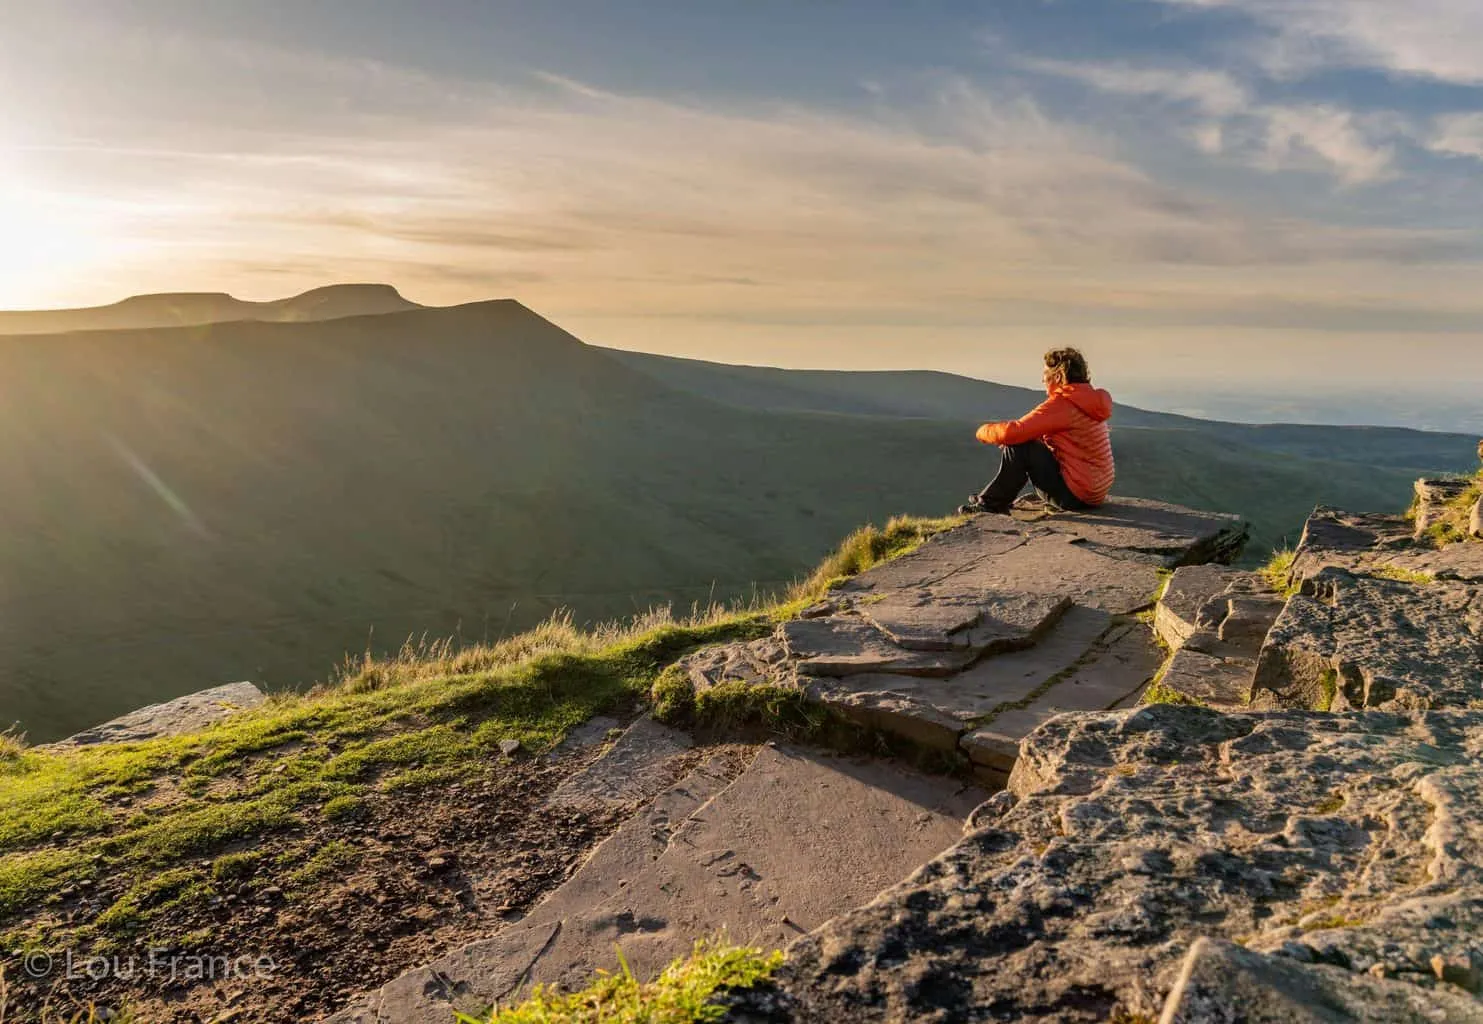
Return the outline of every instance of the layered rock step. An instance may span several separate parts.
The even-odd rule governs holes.
[[[1002,785],[1013,765],[1018,740],[1061,710],[1102,710],[1132,701],[1163,661],[1148,629],[1132,617],[1155,603],[1167,572],[1179,566],[1234,558],[1247,534],[1239,518],[1144,500],[1114,499],[1093,513],[982,515],[836,587],[825,601],[763,640],[703,650],[682,663],[697,693],[725,684],[785,687],[853,720],[928,748],[965,753],[987,785]]]
[[[1284,600],[1261,575],[1217,565],[1182,567],[1173,574],[1156,608],[1154,620],[1155,632],[1172,653],[1157,679],[1161,690],[1197,703],[1219,707],[1235,707],[1250,704],[1261,650],[1270,630],[1284,608]]]
[[[476,1015],[523,998],[536,983],[575,989],[590,982],[598,969],[617,970],[617,949],[636,976],[647,979],[690,951],[697,940],[718,937],[778,949],[910,874],[961,837],[963,820],[988,794],[958,781],[923,775],[886,762],[870,762],[784,746],[754,747],[749,765],[735,778],[716,757],[702,762],[676,782],[671,781],[597,849],[572,877],[522,921],[490,921],[490,936],[399,977],[329,1019],[336,1024],[448,1024],[456,1011]],[[649,791],[689,740],[652,722],[641,722],[638,732],[552,797],[575,805],[637,796]]]
[[[1190,706],[1152,705],[1128,711],[1063,715],[1043,724],[1025,740],[1008,788],[973,816],[974,830],[915,876],[794,944],[773,988],[733,995],[729,1021],[755,1023],[926,1020],[1057,1022],[1124,1020],[1483,1021],[1476,993],[1483,980],[1483,711],[1369,712],[1225,712]]]
[[[1291,568],[1293,584],[1300,584],[1326,567],[1336,567],[1355,573],[1424,576],[1446,581],[1483,582],[1483,544],[1467,542],[1450,544],[1440,548],[1414,539],[1411,525],[1404,517],[1351,513],[1320,505],[1307,521]]]

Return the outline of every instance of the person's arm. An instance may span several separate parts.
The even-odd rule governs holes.
[[[1063,398],[1049,398],[1024,416],[1016,420],[985,423],[978,430],[976,436],[981,443],[1000,445],[1014,445],[1041,438],[1049,434],[1064,430],[1072,426],[1071,403]]]

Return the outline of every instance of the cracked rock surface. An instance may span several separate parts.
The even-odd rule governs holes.
[[[1103,1021],[1116,1018],[1180,1020],[1483,1020],[1475,994],[1483,974],[1483,712],[1456,710],[1331,714],[1291,711],[1230,713],[1195,707],[1155,705],[1129,711],[1060,715],[1041,726],[1024,741],[1009,787],[970,819],[973,831],[911,878],[794,944],[774,987],[733,997],[732,1021]],[[1281,1017],[1282,992],[1329,992],[1329,1015]],[[1263,994],[1248,1016],[1232,1015],[1243,983]],[[1244,946],[1196,945],[1201,938]]]
[[[1157,669],[1162,657],[1148,629],[1131,616],[1152,606],[1164,580],[1160,570],[1235,557],[1247,535],[1239,518],[1138,499],[1113,499],[1095,512],[1048,515],[1017,511],[1014,516],[982,515],[836,587],[827,599],[765,639],[698,652],[682,663],[697,693],[723,683],[784,686],[863,724],[942,751],[962,750],[989,785],[1003,785],[1019,738],[1061,710],[1103,710],[1131,703]]]
[[[1455,543],[1439,548],[1413,540],[1411,524],[1399,516],[1351,513],[1320,505],[1309,518],[1296,552],[1292,570],[1294,582],[1302,582],[1330,565],[1357,573],[1389,572],[1418,573],[1444,580],[1483,582],[1483,544]]]
[[[1290,598],[1263,645],[1255,687],[1274,693],[1283,704],[1338,709],[1377,707],[1423,708],[1483,706],[1483,584],[1465,581],[1392,579],[1353,573],[1330,565],[1304,580],[1302,593]]]

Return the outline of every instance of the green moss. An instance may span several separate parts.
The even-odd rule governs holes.
[[[1313,812],[1317,814],[1330,814],[1338,810],[1344,806],[1345,800],[1344,796],[1340,793],[1336,791],[1314,806]]]
[[[1332,669],[1324,671],[1320,677],[1320,693],[1318,701],[1314,709],[1320,711],[1331,711],[1338,696],[1339,689],[1338,684],[1338,672]]]
[[[654,715],[660,721],[670,723],[682,722],[690,718],[695,710],[695,694],[693,685],[686,672],[677,665],[670,665],[660,673],[651,691],[651,697]]]
[[[783,737],[797,741],[817,740],[832,724],[830,714],[821,706],[808,700],[798,688],[765,684],[755,685],[737,681],[726,681],[695,696],[692,722],[698,727],[724,733],[759,725]]]
[[[1371,575],[1381,578],[1421,585],[1435,582],[1435,576],[1429,573],[1392,566],[1385,566],[1372,571]]]
[[[332,840],[319,847],[303,864],[288,873],[288,880],[291,885],[301,888],[319,880],[343,873],[361,860],[363,851],[344,841]]]
[[[1185,694],[1169,686],[1160,678],[1151,683],[1145,691],[1141,703],[1145,705],[1164,704],[1195,706],[1201,707],[1206,706],[1203,701]]]
[[[77,849],[65,849],[13,854],[0,858],[0,916],[7,916],[29,906],[33,906],[43,901],[46,896],[91,874],[89,858]]]
[[[579,991],[564,995],[552,989],[538,988],[529,1000],[510,1009],[496,1009],[483,1018],[457,1014],[459,1024],[709,1024],[723,1020],[726,1010],[713,1000],[722,990],[751,988],[765,982],[784,961],[780,951],[765,955],[758,949],[723,946],[712,947],[700,942],[690,957],[673,963],[654,982],[638,983],[620,956],[620,973],[601,973],[597,981]]]
[[[368,807],[363,797],[351,794],[333,797],[322,806],[322,814],[327,820],[337,822],[362,820],[368,815]]]
[[[254,872],[262,857],[260,851],[241,851],[221,855],[212,863],[211,874],[214,880],[233,880],[248,877]]]
[[[1307,919],[1301,922],[1301,926],[1305,931],[1325,930],[1358,927],[1365,923],[1364,919],[1340,914],[1335,914]]]

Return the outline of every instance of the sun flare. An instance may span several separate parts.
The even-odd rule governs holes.
[[[15,177],[0,177],[0,308],[35,307],[40,300],[65,301],[65,297],[76,290],[80,278],[89,267],[97,264],[106,248],[99,225],[90,226],[86,213],[63,199],[42,192]]]

